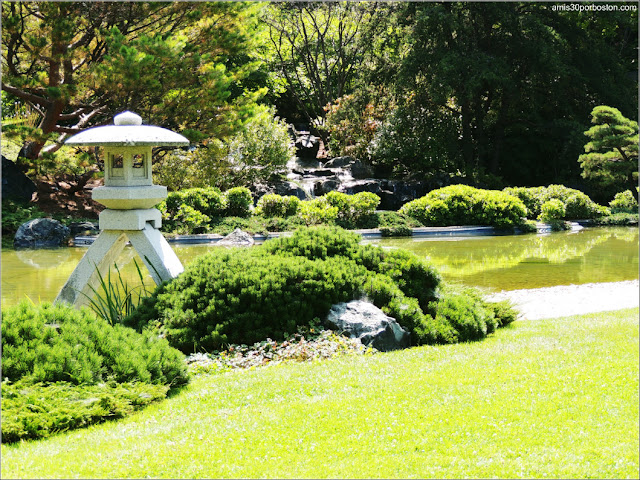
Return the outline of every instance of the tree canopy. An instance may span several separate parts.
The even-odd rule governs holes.
[[[585,153],[578,158],[583,170],[582,175],[606,186],[613,184],[626,185],[638,200],[638,123],[624,117],[618,109],[606,106],[598,106],[592,110],[592,121],[595,125],[584,133],[590,140],[585,146]]]
[[[233,142],[254,119],[274,111],[287,122],[316,124],[333,154],[356,153],[386,175],[440,178],[445,183],[452,179],[482,186],[537,185],[561,182],[580,187],[603,184],[594,174],[583,174],[578,162],[591,112],[596,106],[609,105],[632,122],[637,114],[638,31],[637,4],[623,3],[608,11],[565,9],[543,2],[6,2],[2,2],[3,134],[21,140],[20,162],[26,165],[41,162],[58,149],[66,137],[85,128],[110,122],[114,114],[125,109],[135,110],[148,122],[179,130],[198,145],[215,141]],[[620,175],[611,182],[622,187]]]

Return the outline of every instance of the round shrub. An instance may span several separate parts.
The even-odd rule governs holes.
[[[512,228],[520,224],[527,213],[527,209],[520,199],[501,191],[479,189],[465,185],[453,185],[429,192],[426,196],[405,204],[398,212],[415,218],[425,225],[445,226],[458,225],[490,225],[500,228]]]
[[[581,219],[593,219],[609,214],[608,209],[595,203],[585,194],[578,190],[569,188],[563,185],[554,185],[546,187],[513,187],[505,188],[503,191],[522,200],[527,207],[529,220],[538,218],[542,212],[542,205],[546,202],[553,199],[558,200],[565,204],[566,210],[564,219],[570,220]]]
[[[246,217],[251,215],[251,208],[253,205],[253,201],[250,190],[245,187],[235,187],[225,191],[224,196],[226,207],[224,214],[228,216],[233,216]]]
[[[380,202],[380,197],[374,193],[368,192],[361,192],[351,195],[335,191],[333,191],[326,194],[324,197],[329,205],[337,208],[338,212],[337,219],[341,226],[348,227],[357,227],[365,219],[374,215],[376,209]]]
[[[346,231],[338,227],[311,227],[295,230],[291,236],[272,239],[265,242],[261,247],[263,252],[272,255],[297,256],[304,257],[312,260],[319,259],[325,259],[329,257],[342,257],[353,258],[359,247],[361,236],[353,232]]]
[[[138,382],[171,385],[180,385],[187,382],[186,366],[182,354],[168,345],[167,341],[147,332],[141,334],[120,325],[111,326],[85,309],[79,311],[68,305],[44,303],[38,307],[24,300],[20,304],[2,311],[2,361],[3,377],[15,381],[22,379],[31,382],[69,382],[75,384],[95,384],[108,381],[122,382]]]
[[[556,222],[561,220],[565,217],[566,213],[566,208],[564,203],[556,199],[552,199],[543,203],[541,208],[541,212],[538,218],[543,222],[547,223],[551,223]]]
[[[192,262],[179,277],[158,289],[151,298],[146,299],[134,314],[125,320],[126,324],[142,329],[148,324],[156,325],[172,345],[186,353],[221,349],[226,343],[251,344],[268,338],[281,339],[296,332],[298,327],[308,325],[313,319],[325,316],[333,304],[353,299],[360,290],[366,270],[342,259],[310,260],[301,257],[259,256],[248,251],[236,252],[214,250]]]
[[[438,288],[441,282],[441,276],[432,264],[411,252],[400,249],[387,250],[373,245],[360,245],[361,236],[355,233],[346,231],[337,227],[312,227],[298,230],[290,237],[283,237],[269,240],[263,244],[263,251],[270,254],[305,257],[312,260],[340,257],[365,267],[368,271],[384,275],[397,285],[406,296],[416,298],[421,308],[426,312],[430,303],[438,298]]]
[[[300,199],[294,196],[283,196],[276,194],[267,194],[258,199],[256,213],[262,214],[266,217],[288,217],[296,214],[301,203]]]
[[[333,224],[338,217],[338,208],[331,205],[329,203],[325,197],[317,197],[315,199],[301,202],[297,213],[307,226],[323,224]]]
[[[632,192],[629,190],[625,190],[627,191],[617,193],[614,198],[609,204],[612,214],[621,213],[638,213],[638,203]]]

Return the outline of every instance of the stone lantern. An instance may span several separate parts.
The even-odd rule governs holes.
[[[80,146],[104,146],[104,161],[105,169],[104,186],[93,188],[92,198],[106,207],[99,215],[99,228],[101,232],[79,263],[56,298],[55,302],[66,302],[78,305],[87,303],[87,297],[98,284],[98,271],[104,276],[111,264],[118,258],[128,240],[144,262],[156,284],[174,278],[184,270],[181,263],[159,230],[161,226],[161,212],[153,207],[167,197],[167,187],[153,184],[151,166],[152,146],[185,146],[190,144],[185,137],[169,130],[155,126],[142,125],[142,118],[134,113],[127,111],[114,117],[114,125],[91,128],[71,137],[65,144]]]

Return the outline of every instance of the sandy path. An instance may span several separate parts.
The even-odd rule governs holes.
[[[521,313],[523,318],[532,320],[537,319],[558,317],[638,307],[639,303],[640,290],[638,280],[607,283],[594,283],[579,285],[556,286],[543,288],[506,291],[488,295],[489,300],[497,301],[507,299],[515,303],[516,307]]]

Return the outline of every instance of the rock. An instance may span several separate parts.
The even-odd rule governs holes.
[[[380,192],[381,201],[379,208],[383,210],[391,210],[396,211],[401,208],[404,204],[410,201],[423,196],[427,194],[430,189],[425,182],[414,181],[383,180],[380,185],[382,191]]]
[[[373,177],[374,173],[373,168],[369,165],[366,164],[359,160],[355,160],[349,167],[352,175],[354,179],[364,179]]]
[[[295,144],[296,152],[296,156],[303,159],[316,159],[320,148],[319,138],[309,133],[304,132],[300,132],[300,135],[296,139]]]
[[[328,179],[319,181],[314,184],[314,196],[321,196],[333,191],[337,190],[340,185],[340,181],[336,178],[337,179]]]
[[[59,222],[59,221],[47,218],[41,218],[32,220],[21,225],[18,230],[14,238],[14,248],[45,248],[58,247],[66,245],[71,233],[70,229]]]
[[[218,241],[218,245],[229,246],[251,246],[254,244],[254,240],[252,236],[238,228],[237,228],[232,232]]]
[[[336,172],[334,170],[326,168],[320,168],[316,169],[312,169],[306,170],[303,173],[306,175],[308,175],[320,177],[325,177],[334,176]],[[295,170],[294,173],[296,173]]]
[[[363,344],[371,346],[381,351],[389,351],[410,347],[410,334],[399,325],[396,320],[386,315],[377,307],[371,303],[360,300],[354,300],[349,302],[333,305],[326,319],[326,326],[331,329],[339,331],[353,338],[358,338]]]
[[[351,181],[343,183],[339,186],[338,191],[341,192],[346,193],[350,195],[364,191],[373,193],[380,194],[382,190],[380,185],[381,181],[373,179],[367,180],[359,180]]]
[[[31,201],[33,195],[37,190],[36,186],[33,181],[28,178],[18,167],[14,162],[2,156],[2,198],[22,202],[27,202]]]
[[[256,203],[263,195],[274,193],[283,196],[291,195],[303,200],[308,197],[307,193],[296,183],[289,181],[279,181],[267,185],[265,184],[253,184],[250,188],[253,194],[254,200]]]
[[[99,233],[98,223],[88,222],[73,222],[68,225],[72,237],[74,237],[78,235],[95,234]]]
[[[326,168],[333,168],[344,167],[356,161],[356,159],[352,157],[348,156],[343,156],[341,157],[336,157],[326,162],[323,166]]]

